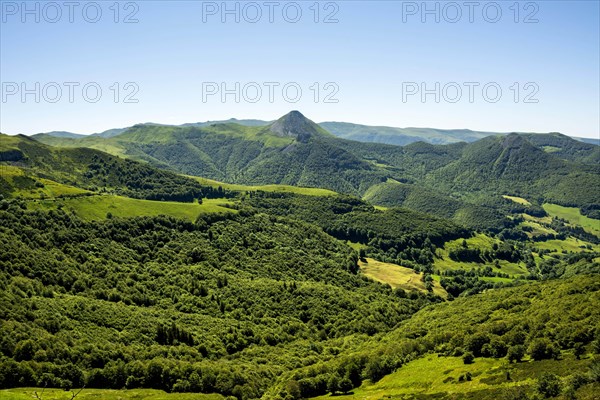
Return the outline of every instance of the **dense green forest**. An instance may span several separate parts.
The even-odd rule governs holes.
[[[364,379],[377,380],[430,350],[445,355],[463,355],[541,359],[561,357],[562,351],[594,352],[599,339],[597,298],[600,282],[588,275],[561,283],[499,291],[429,308],[411,317],[417,310],[441,300],[433,296],[394,290],[363,278],[357,271],[357,253],[319,229],[287,218],[252,212],[200,219],[195,224],[165,217],[108,220],[88,223],[61,211],[28,212],[20,201],[10,201],[0,215],[2,222],[2,330],[0,374],[3,386],[28,386],[120,388],[150,387],[171,391],[216,392],[244,399],[260,397],[280,387],[283,392],[296,384],[278,386],[282,376],[293,376],[303,397],[322,394],[330,390],[331,375],[351,382],[350,388],[359,386]],[[553,330],[535,328],[536,324],[553,324]],[[550,310],[541,302],[557,302]]]
[[[309,362],[334,357],[341,338],[387,332],[423,306],[439,300],[429,296],[394,292],[357,274],[357,253],[312,225],[263,214],[232,215],[189,223],[165,217],[110,220],[87,223],[61,211],[25,212],[19,202],[11,202],[0,214],[2,233],[1,285],[2,289],[1,316],[2,386],[81,386],[85,381],[88,387],[150,387],[172,390],[214,392],[246,398],[260,397],[276,375]],[[203,380],[189,380],[194,370]]]

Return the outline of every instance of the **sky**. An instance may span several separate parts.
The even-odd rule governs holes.
[[[233,118],[275,119],[294,109],[316,122],[335,121],[402,127],[464,128],[499,132],[557,132],[580,137],[600,137],[600,10],[598,1],[458,1],[454,2],[368,1],[246,1],[242,2],[180,1],[81,1],[29,2],[0,0],[0,132],[11,134],[67,131],[87,134],[144,122],[175,124]]]

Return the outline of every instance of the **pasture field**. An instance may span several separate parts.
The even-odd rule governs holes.
[[[461,269],[470,270],[483,267],[485,264],[470,262],[462,262],[453,260],[449,257],[449,253],[453,250],[457,249],[462,246],[463,240],[466,240],[468,248],[476,248],[483,251],[487,250],[491,250],[494,243],[500,244],[500,241],[485,234],[478,234],[470,238],[453,240],[445,243],[444,248],[438,248],[436,252],[436,257],[434,261],[434,269],[442,271],[449,270],[454,270]],[[496,271],[502,272],[515,277],[526,274],[527,270],[523,263],[514,263],[503,260],[499,260],[499,269],[495,268]],[[488,265],[492,265],[491,261]]]
[[[545,371],[564,377],[575,372],[586,372],[591,359],[576,360],[571,354],[565,354],[562,360],[526,361],[510,364],[506,359],[476,358],[474,363],[465,365],[460,357],[446,357],[430,354],[406,364],[377,382],[364,381],[360,387],[347,394],[333,397],[328,395],[315,398],[321,400],[336,398],[342,400],[352,399],[373,400],[388,398],[409,399],[413,400],[456,399],[491,400],[523,397],[504,397],[512,393],[535,390],[536,381]],[[578,399],[593,400],[594,385],[589,385],[578,393]],[[471,375],[471,380],[466,379],[467,372]],[[600,386],[595,384],[596,389]]]
[[[187,176],[186,176],[195,180],[204,185],[211,186],[216,188],[220,186],[224,189],[234,191],[260,191],[281,193],[290,193],[314,196],[335,196],[337,193],[328,189],[300,187],[295,186],[274,184],[266,185],[246,185],[225,183],[210,179],[194,176]]]
[[[544,210],[553,217],[557,217],[565,220],[571,224],[581,226],[586,231],[600,237],[600,220],[593,219],[583,215],[579,209],[574,207],[565,207],[555,204],[547,203],[543,205]]]
[[[423,292],[427,291],[423,282],[421,273],[417,273],[412,269],[389,263],[381,262],[370,258],[366,258],[366,262],[359,261],[359,266],[363,274],[379,282],[386,283],[395,288],[401,288],[408,291],[415,290]],[[434,279],[434,287],[433,292],[442,297],[447,297],[447,293],[441,286],[439,280]]]
[[[223,199],[204,199],[202,204],[161,201],[153,201],[110,195],[99,195],[75,198],[63,199],[29,201],[28,209],[55,209],[59,207],[72,211],[83,219],[90,220],[99,220],[107,218],[108,212],[114,217],[129,217],[167,215],[194,221],[200,214],[213,213],[237,212],[225,206],[233,203]]]
[[[101,389],[85,389],[76,395],[76,400],[176,400],[224,400],[223,396],[216,394],[174,393],[167,393],[161,390],[145,389],[117,390]],[[3,400],[27,400],[36,399],[35,392],[40,396],[42,400],[70,400],[73,394],[78,392],[79,388],[72,391],[67,391],[60,389],[47,389],[42,393],[42,388],[16,388],[12,389],[0,390],[0,398]]]
[[[516,203],[528,206],[532,205],[531,204],[529,201],[523,198],[515,196],[503,195],[502,197],[506,199],[510,200]]]

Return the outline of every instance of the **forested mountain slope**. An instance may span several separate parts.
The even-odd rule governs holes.
[[[501,228],[507,211],[501,195],[515,195],[531,199],[539,207],[544,201],[594,210],[600,196],[600,176],[597,158],[600,147],[579,142],[562,135],[511,134],[503,136],[489,136],[471,143],[462,142],[446,145],[436,145],[418,142],[403,146],[375,143],[365,143],[337,138],[297,112],[292,112],[272,123],[262,125],[255,122],[247,126],[235,123],[193,124],[183,127],[152,125],[138,125],[113,138],[89,137],[74,140],[39,135],[38,140],[63,146],[88,146],[130,158],[146,161],[158,167],[226,182],[256,185],[275,184],[325,188],[362,197],[376,204],[386,206],[402,206],[452,219],[461,224],[478,229],[489,227]]]

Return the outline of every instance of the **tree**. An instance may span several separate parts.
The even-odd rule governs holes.
[[[15,348],[14,355],[15,360],[19,361],[20,360],[31,360],[35,353],[35,348],[34,343],[31,339],[27,339],[18,343]]]
[[[464,364],[472,364],[474,361],[474,356],[472,352],[466,352],[463,356],[463,360]]]
[[[286,391],[289,397],[290,398],[294,400],[299,399],[302,397],[299,383],[295,380],[291,380],[286,383]]]
[[[555,397],[559,395],[561,391],[561,382],[559,377],[554,374],[550,373],[544,373],[539,380],[537,385],[537,389],[538,393],[542,394],[545,398]]]
[[[367,363],[365,367],[364,373],[366,378],[371,380],[371,382],[376,382],[379,380],[389,372],[387,367],[386,362],[382,357],[377,356],[373,356]]]
[[[575,355],[577,360],[579,360],[581,356],[585,354],[585,346],[583,343],[579,342],[576,342],[574,348],[574,355]]]
[[[508,357],[509,363],[516,362],[520,362],[524,356],[525,354],[525,350],[524,346],[520,345],[514,345],[509,348],[508,353]]]
[[[508,349],[505,343],[501,339],[495,338],[493,339],[492,339],[490,343],[491,355],[495,358],[501,358],[506,356],[507,354]]]
[[[490,338],[487,334],[483,333],[476,333],[467,340],[467,349],[472,352],[474,356],[479,357],[483,355],[482,352],[483,347],[490,342]]]
[[[333,394],[340,390],[340,379],[339,375],[335,374],[331,374],[327,383],[327,390]]]
[[[600,358],[595,358],[592,362],[589,367],[589,375],[592,382],[600,382]]]
[[[344,394],[346,394],[351,391],[353,387],[352,383],[348,377],[345,377],[341,379],[339,383],[339,390]]]
[[[529,347],[529,353],[533,360],[538,361],[545,359],[556,358],[559,354],[558,350],[554,344],[550,342],[547,338],[535,338],[531,343]]]

